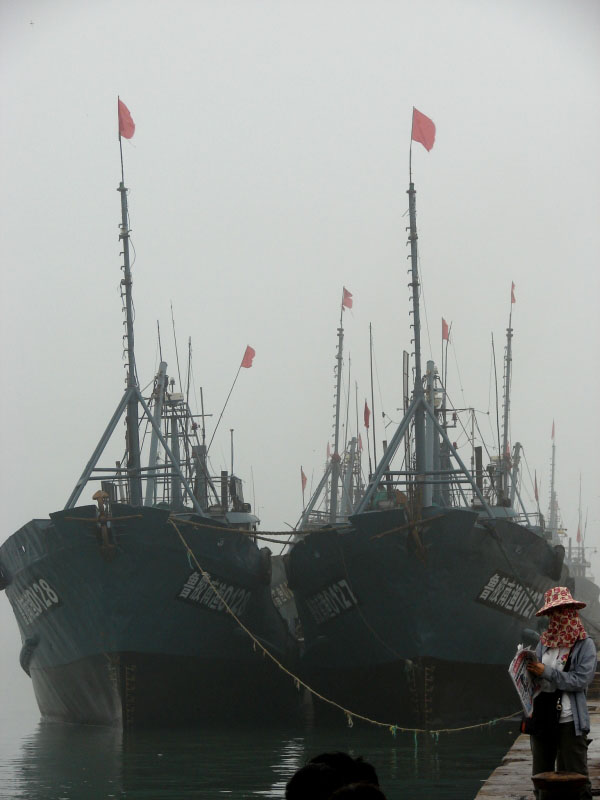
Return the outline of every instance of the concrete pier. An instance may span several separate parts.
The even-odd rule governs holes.
[[[513,800],[534,800],[531,767],[530,737],[526,735],[519,735],[512,746],[503,758],[501,763],[483,783],[482,787],[474,800],[496,799]],[[600,796],[600,678],[597,673],[588,695],[588,705],[590,713],[591,730],[589,736],[592,741],[588,750],[588,767],[594,796]]]

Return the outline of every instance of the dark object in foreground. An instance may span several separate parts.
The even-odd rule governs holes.
[[[285,793],[286,800],[304,800],[309,797],[313,800],[327,800],[331,797],[365,798],[373,800],[386,797],[379,789],[379,781],[374,767],[360,757],[355,758],[343,752],[322,753],[312,758],[307,764],[299,769],[287,783]]]
[[[535,789],[540,791],[544,791],[548,800],[552,798],[560,798],[564,800],[579,798],[581,790],[587,782],[588,777],[580,773],[568,772],[543,772],[535,775],[532,778]]]
[[[331,800],[385,800],[385,796],[379,787],[372,784],[362,783],[354,783],[340,788],[331,795]]]

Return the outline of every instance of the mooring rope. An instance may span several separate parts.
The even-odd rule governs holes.
[[[244,528],[228,527],[224,527],[220,525],[215,525],[198,523],[188,519],[181,518],[177,520],[180,524],[184,524],[201,529],[217,531],[225,533],[236,533],[262,540],[282,544],[279,540],[269,538],[259,533]],[[301,531],[292,531],[292,533],[285,531],[280,532],[276,531],[269,531],[269,536],[281,536],[300,535],[298,536],[308,535],[309,532]]]
[[[200,564],[196,556],[184,537],[173,518],[169,518],[169,522],[175,530],[187,552],[200,572],[227,612],[252,641],[254,650],[258,649],[274,663],[277,667],[291,678],[298,690],[302,687],[307,690],[310,694],[323,702],[338,709],[345,715],[348,727],[352,727],[355,719],[382,728],[386,728],[394,737],[398,733],[428,734],[437,737],[442,733],[452,733],[494,726],[496,723],[514,718],[520,712],[516,711],[507,716],[501,717],[481,723],[453,728],[442,728],[435,730],[423,728],[413,728],[400,726],[393,723],[379,721],[368,717],[345,707],[333,700],[324,696],[292,672],[271,653],[244,624],[231,608],[211,579],[210,575]]]

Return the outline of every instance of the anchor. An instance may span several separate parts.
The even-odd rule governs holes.
[[[109,493],[98,489],[91,498],[98,503],[98,513],[95,519],[75,517],[64,517],[64,520],[82,522],[95,525],[97,538],[100,546],[102,556],[108,561],[112,561],[116,554],[116,546],[112,534],[111,527],[111,523],[116,520],[127,520],[137,518],[142,518],[141,514],[126,515],[115,517],[109,514],[105,502],[110,499]]]

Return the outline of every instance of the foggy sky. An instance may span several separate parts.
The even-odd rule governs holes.
[[[301,513],[300,464],[314,486],[320,478],[333,419],[333,372],[342,285],[354,294],[354,308],[345,314],[345,370],[351,361],[352,420],[355,382],[361,407],[369,391],[369,323],[373,324],[378,440],[384,437],[384,422],[400,420],[402,350],[410,350],[407,230],[408,145],[413,104],[435,121],[438,135],[432,152],[413,146],[423,298],[423,359],[441,360],[441,316],[453,324],[447,389],[456,406],[474,406],[490,448],[495,420],[490,340],[493,331],[500,373],[512,280],[515,284],[511,442],[522,442],[531,476],[537,471],[543,513],[548,507],[552,420],[556,422],[557,490],[564,523],[575,536],[581,472],[583,516],[588,512],[587,545],[597,546],[600,515],[597,429],[600,166],[599,151],[600,6],[593,0],[409,2],[114,2],[91,3],[6,0],[0,5],[1,129],[2,391],[3,444],[3,540],[29,519],[62,508],[121,396],[124,381],[118,235],[120,170],[116,109],[117,94],[128,104],[137,127],[133,140],[124,143],[125,177],[130,191],[137,364],[142,387],[150,383],[158,365],[156,322],[160,319],[163,353],[177,379],[170,310],[173,305],[183,380],[188,337],[192,338],[194,385],[216,420],[248,343],[257,351],[252,369],[242,370],[210,454],[214,471],[229,468],[229,430],[234,429],[236,471],[245,481],[246,499],[256,500],[264,531],[286,529]],[[0,605],[3,646],[0,667],[29,692],[18,665],[19,636],[6,599]],[[106,460],[121,456],[124,430],[120,428]],[[456,439],[466,460],[471,452],[464,435]],[[533,488],[525,476],[523,495],[533,501]]]

